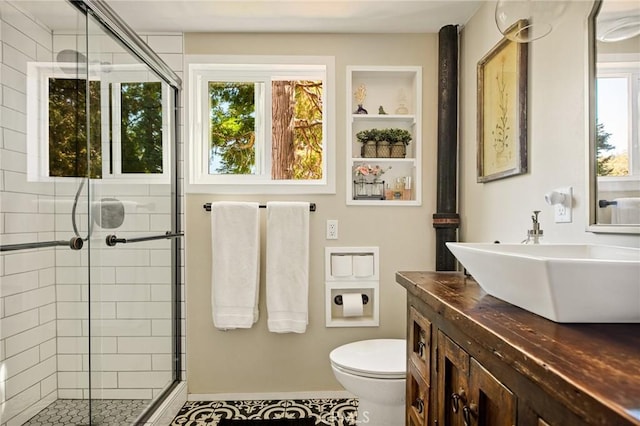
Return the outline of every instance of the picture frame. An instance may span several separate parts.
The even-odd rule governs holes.
[[[484,183],[524,173],[528,171],[527,138],[527,98],[528,76],[528,44],[515,42],[505,37],[497,44],[477,63],[477,182]]]

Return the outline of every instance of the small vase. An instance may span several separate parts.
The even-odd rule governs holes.
[[[372,189],[371,191],[373,196],[380,196],[382,200],[382,198],[384,185],[384,182],[377,179],[372,183]]]
[[[367,186],[368,186],[366,181],[364,178],[360,178],[356,181],[354,181],[355,193],[356,196],[366,196],[367,194]]]
[[[355,114],[368,114],[368,112],[367,110],[363,108],[362,104],[358,104],[358,107],[356,111],[355,110]]]

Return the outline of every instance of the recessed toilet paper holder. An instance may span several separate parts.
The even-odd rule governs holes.
[[[336,295],[334,298],[334,303],[337,305],[343,305],[343,299],[342,295]],[[366,305],[369,301],[369,296],[365,294],[361,294],[363,303],[364,304]]]

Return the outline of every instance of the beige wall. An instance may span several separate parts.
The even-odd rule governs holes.
[[[435,210],[435,181],[437,78],[437,34],[401,35],[209,34],[185,34],[185,54],[335,55],[336,75],[336,142],[337,193],[333,195],[291,196],[223,196],[193,194],[187,196],[186,229],[187,368],[189,394],[285,392],[326,390],[341,390],[330,369],[328,355],[333,348],[350,341],[373,338],[404,338],[406,317],[405,292],[394,280],[396,270],[424,270],[434,268],[434,234],[430,218]],[[202,209],[203,203],[222,199],[255,201],[282,200],[302,200],[316,202],[318,211],[311,214],[309,325],[305,334],[274,334],[267,331],[264,287],[261,287],[260,320],[252,329],[223,332],[214,329],[211,318],[210,293],[210,214]],[[423,205],[419,207],[392,207],[346,206],[345,201],[345,115],[346,65],[418,65],[423,67]],[[372,328],[326,328],[324,314],[324,246],[380,246],[380,279],[380,326]],[[339,239],[327,241],[324,237],[326,219],[339,219]]]
[[[568,8],[560,23],[551,34],[530,44],[529,91],[529,173],[483,184],[476,184],[476,64],[501,38],[494,21],[495,2],[486,2],[463,29],[461,47],[461,71],[460,208],[462,219],[461,237],[465,242],[486,241],[519,242],[526,237],[526,230],[531,228],[531,210],[541,210],[540,218],[546,242],[589,242],[630,246],[640,246],[639,236],[594,234],[586,232],[588,192],[586,181],[587,144],[585,131],[586,23],[592,2],[568,2]],[[544,202],[544,194],[552,189],[572,185],[574,193],[573,223],[555,224],[553,220],[553,209]]]

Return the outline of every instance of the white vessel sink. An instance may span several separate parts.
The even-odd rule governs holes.
[[[640,249],[586,244],[544,244],[538,245],[471,243],[446,243],[449,249],[488,294],[556,322],[640,322]]]

